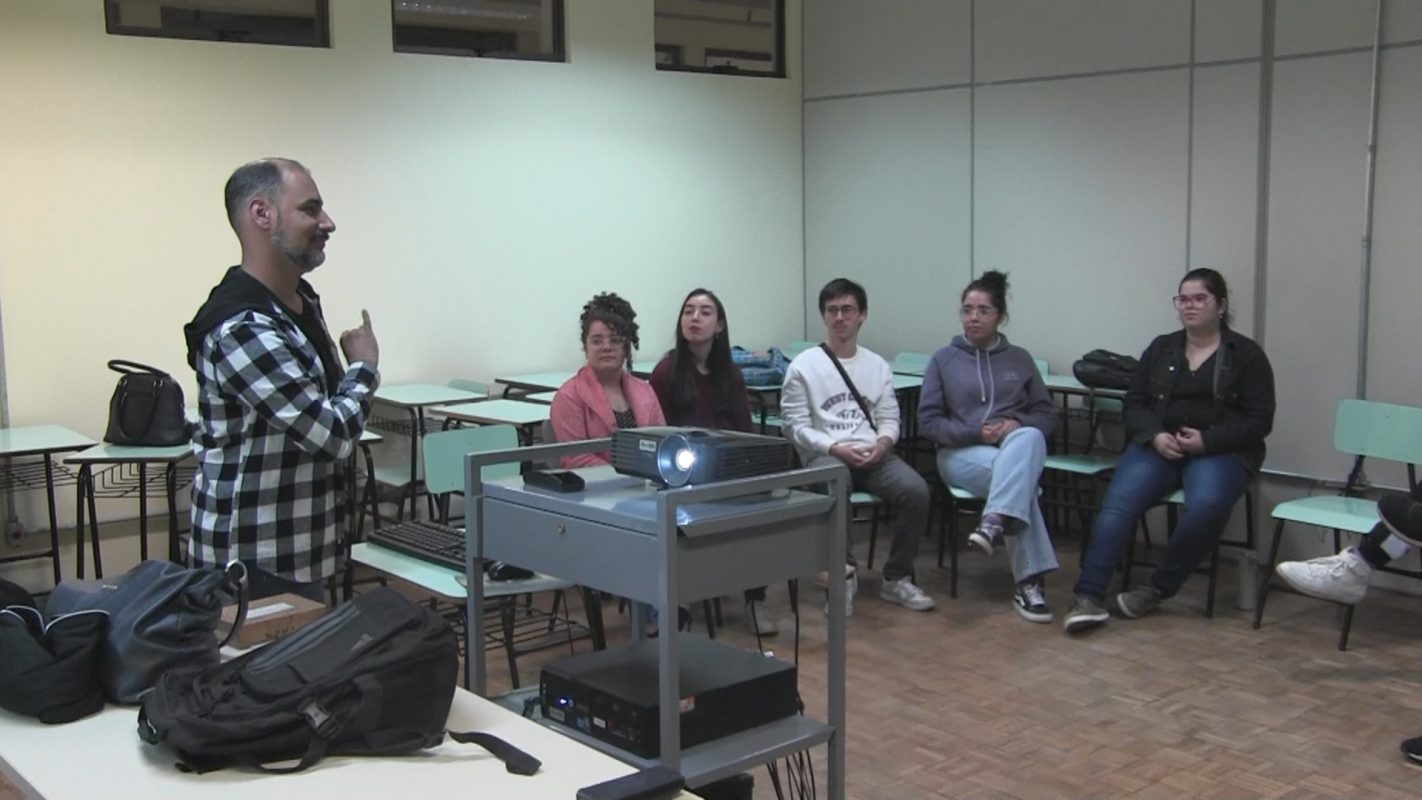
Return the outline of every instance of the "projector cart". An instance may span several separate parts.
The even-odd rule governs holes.
[[[661,620],[677,620],[677,605],[841,568],[846,550],[848,470],[837,465],[677,489],[659,489],[642,479],[618,474],[609,467],[578,470],[587,483],[583,492],[563,494],[524,486],[521,477],[480,481],[483,466],[526,461],[555,464],[559,456],[609,450],[610,438],[474,454],[466,456],[468,641],[484,641],[484,574],[474,567],[476,557],[504,561],[658,608]],[[659,763],[682,773],[691,789],[821,744],[828,746],[828,798],[844,800],[845,651],[844,582],[831,580],[828,591],[828,721],[797,715],[685,750],[681,749],[678,719],[678,633],[674,625],[662,624],[659,651],[660,760],[648,760],[561,726],[554,729],[639,768]],[[483,646],[467,647],[467,686],[480,695],[488,694]],[[828,494],[808,491],[827,485]],[[633,638],[641,638],[639,626],[633,625]]]

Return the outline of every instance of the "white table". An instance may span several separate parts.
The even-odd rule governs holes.
[[[494,399],[481,402],[442,406],[430,412],[449,420],[485,425],[507,424],[516,427],[523,444],[531,444],[533,439],[533,428],[549,421],[551,417],[551,405],[514,399]]]
[[[174,765],[176,758],[168,751],[142,743],[137,734],[136,709],[112,705],[99,714],[65,725],[48,725],[0,710],[0,771],[27,796],[55,798],[102,798],[106,800],[154,800],[158,798],[201,798],[205,800],[313,800],[317,798],[389,798],[412,790],[420,796],[458,798],[497,798],[501,800],[573,798],[580,787],[632,773],[633,768],[462,689],[457,689],[447,724],[449,730],[486,732],[496,735],[542,761],[542,769],[534,776],[509,775],[502,763],[480,747],[450,741],[414,756],[367,758],[334,756],[299,774],[271,775],[248,769],[222,770],[201,775],[179,772]],[[678,800],[696,800],[692,794],[682,793]]]

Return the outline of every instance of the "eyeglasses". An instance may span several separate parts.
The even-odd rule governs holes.
[[[614,335],[609,337],[597,336],[592,336],[587,339],[587,345],[596,349],[606,346],[617,347],[622,347],[627,341],[625,337]]]
[[[996,307],[990,306],[977,306],[965,305],[960,308],[960,316],[964,318],[970,318],[975,316],[985,318],[990,318],[998,314]]]
[[[833,318],[840,316],[856,316],[859,312],[859,308],[854,305],[830,305],[823,308],[823,313],[826,317]]]
[[[1177,309],[1188,307],[1203,307],[1209,305],[1213,299],[1213,295],[1206,293],[1187,295],[1181,294],[1172,297],[1172,302]]]

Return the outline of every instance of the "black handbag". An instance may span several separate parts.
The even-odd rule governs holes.
[[[109,415],[104,441],[120,445],[166,446],[186,443],[190,439],[189,428],[184,415],[184,401],[181,387],[171,375],[159,369],[132,361],[116,359],[108,362],[107,367],[122,374],[110,401]]]
[[[1087,387],[1124,390],[1129,388],[1138,363],[1136,358],[1101,349],[1094,349],[1073,364],[1072,371],[1077,380]]]
[[[83,610],[100,609],[109,613],[109,625],[100,661],[100,682],[107,697],[116,703],[136,704],[166,670],[182,666],[205,666],[218,664],[220,647],[238,633],[245,618],[247,606],[245,566],[235,561],[226,570],[192,569],[167,561],[147,560],[116,579],[87,581],[65,580],[50,595],[46,610],[51,617]],[[223,606],[238,602],[238,616],[226,638],[219,642],[216,633]]]

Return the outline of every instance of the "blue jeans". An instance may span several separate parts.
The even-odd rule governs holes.
[[[1075,593],[1103,603],[1112,576],[1145,511],[1167,494],[1183,486],[1186,501],[1151,582],[1163,597],[1174,596],[1220,538],[1233,506],[1248,487],[1251,476],[1242,459],[1235,454],[1197,455],[1174,461],[1161,457],[1150,444],[1132,444],[1123,453],[1093,525]]]
[[[960,448],[941,448],[937,454],[938,472],[945,484],[954,484],[985,499],[984,513],[995,513],[1009,518],[1017,524],[1007,525],[1004,538],[1014,578],[1018,582],[1057,569],[1058,564],[1038,499],[1038,489],[1046,455],[1046,438],[1037,428],[1023,427],[1012,431],[998,446],[976,445]]]

